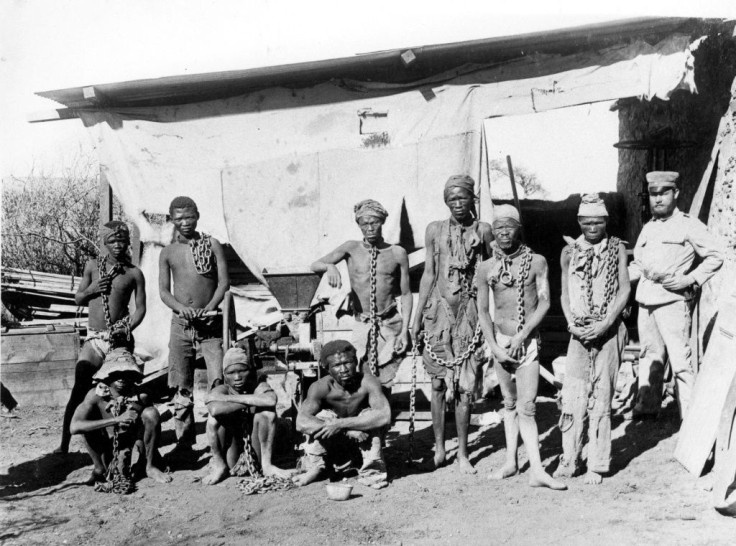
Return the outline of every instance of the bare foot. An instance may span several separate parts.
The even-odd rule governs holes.
[[[555,471],[553,475],[554,478],[571,478],[577,475],[577,469],[575,465],[567,463],[563,460],[561,460],[558,467]]]
[[[284,478],[288,478],[292,477],[295,472],[294,470],[288,470],[279,468],[273,465],[266,466],[264,465],[262,469],[264,476],[271,476]]]
[[[563,483],[553,478],[544,472],[538,472],[530,471],[529,485],[532,487],[544,487],[556,490],[566,490],[567,486]]]
[[[309,484],[315,481],[319,478],[321,473],[321,469],[315,469],[298,475],[292,476],[292,480],[299,486],[304,486]]]
[[[105,480],[105,473],[104,469],[98,469],[96,468],[92,470],[89,479],[84,483],[87,485],[93,485],[97,483],[104,482]]]
[[[146,468],[146,472],[147,476],[159,483],[168,483],[172,481],[172,477],[168,474],[163,472],[154,466],[148,465]]]
[[[588,470],[584,478],[584,483],[590,485],[598,485],[602,483],[602,475],[598,473]]]
[[[207,476],[202,479],[202,483],[206,485],[213,485],[222,481],[229,473],[227,465],[223,462],[219,462],[211,461],[211,472]]]
[[[487,478],[490,480],[500,480],[508,478],[513,476],[518,473],[518,469],[516,464],[506,463],[502,468],[491,473]]]
[[[460,472],[464,474],[476,474],[477,471],[466,457],[458,457],[458,463]]]

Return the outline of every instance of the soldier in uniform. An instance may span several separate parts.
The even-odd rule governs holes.
[[[655,171],[646,175],[652,219],[643,227],[634,250],[634,260],[629,267],[630,281],[640,280],[636,293],[636,299],[639,304],[638,326],[641,348],[640,352],[637,401],[633,413],[634,418],[656,417],[661,406],[664,366],[668,356],[675,377],[681,416],[685,417],[694,379],[689,341],[691,322],[691,305],[697,288],[701,287],[723,264],[723,253],[717,240],[699,220],[679,211],[677,207],[679,172]],[[702,261],[695,267],[696,255]]]

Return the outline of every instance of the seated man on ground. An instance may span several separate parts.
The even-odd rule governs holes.
[[[375,376],[358,372],[358,363],[355,347],[347,341],[338,340],[326,343],[322,350],[320,364],[330,373],[309,387],[307,398],[302,404],[297,417],[297,429],[307,436],[301,466],[305,473],[295,477],[295,483],[305,485],[324,477],[330,470],[346,470],[359,456],[363,459],[358,471],[359,483],[377,489],[388,486],[386,468],[382,452],[382,434],[391,417],[389,403],[382,391],[380,382]]]
[[[291,473],[274,466],[271,461],[274,440],[277,396],[264,378],[259,379],[254,361],[247,351],[239,347],[233,347],[228,350],[223,360],[224,383],[213,388],[206,399],[209,415],[206,426],[207,438],[212,452],[211,473],[203,479],[203,483],[211,485],[222,481],[235,466],[245,449],[253,448],[265,476],[289,477]],[[250,435],[250,446],[245,445],[245,436]]]
[[[159,469],[160,456],[157,447],[160,434],[160,416],[146,394],[138,392],[136,384],[142,378],[142,374],[132,354],[123,347],[108,353],[101,368],[94,377],[98,384],[88,392],[84,400],[77,408],[73,416],[70,429],[72,434],[83,434],[87,448],[94,465],[92,482],[108,482],[100,485],[100,490],[126,493],[132,490],[133,471],[131,467],[132,451],[135,446],[139,452],[144,446],[144,452],[138,463],[145,459],[145,474],[159,483],[171,482],[171,477]]]

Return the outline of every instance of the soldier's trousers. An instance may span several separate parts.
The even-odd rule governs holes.
[[[626,330],[623,323],[619,322],[600,339],[589,345],[585,345],[572,336],[569,344],[565,367],[565,374],[562,391],[562,415],[560,419],[560,427],[563,439],[563,455],[565,463],[578,467],[583,446],[584,433],[586,421],[588,425],[588,449],[587,466],[588,470],[600,473],[608,473],[611,459],[611,406],[622,352],[626,342]]]
[[[686,414],[694,380],[691,358],[692,354],[690,342],[691,316],[689,302],[678,301],[658,306],[639,305],[638,326],[641,347],[640,352],[638,378],[637,411],[645,413],[657,413],[661,406],[663,390],[663,381],[665,366],[668,357],[676,383],[682,417]]]

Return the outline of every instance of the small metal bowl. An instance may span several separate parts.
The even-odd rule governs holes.
[[[353,486],[349,484],[335,483],[333,484],[328,484],[324,487],[326,487],[327,495],[329,499],[337,501],[342,501],[347,500],[350,498]]]

